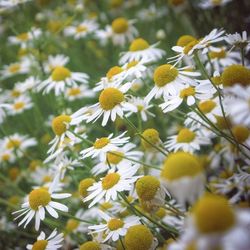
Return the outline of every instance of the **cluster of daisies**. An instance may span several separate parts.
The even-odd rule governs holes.
[[[111,0],[99,5],[103,12],[98,13],[89,1],[68,1],[54,11],[46,7],[51,1],[40,0],[35,3],[39,11],[34,16],[37,25],[19,34],[14,28],[7,25],[0,31],[6,38],[5,42],[16,54],[16,61],[0,66],[0,89],[0,183],[4,191],[0,198],[1,215],[0,230],[18,234],[21,239],[20,245],[6,245],[7,249],[50,250],[63,249],[96,250],[246,250],[250,249],[250,66],[248,58],[250,50],[250,40],[246,31],[228,34],[226,29],[215,28],[203,36],[185,34],[179,37],[174,45],[167,42],[164,26],[155,33],[155,42],[151,42],[139,27],[142,22],[147,22],[148,30],[154,29],[152,22],[164,19],[167,14],[180,13],[189,2],[184,0],[171,0],[161,6],[152,3],[137,10],[143,1],[133,1]],[[0,11],[13,13],[32,4],[30,0],[2,0],[0,4]],[[222,8],[234,0],[209,1],[204,0],[195,2],[197,8],[206,9]],[[136,18],[128,19],[124,13],[137,9]],[[90,64],[97,65],[96,69],[88,70]],[[167,43],[168,49],[163,49],[163,43]],[[107,60],[107,50],[112,59]]]

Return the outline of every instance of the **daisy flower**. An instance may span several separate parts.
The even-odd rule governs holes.
[[[11,107],[12,108],[8,110],[8,112],[10,115],[14,115],[19,114],[33,107],[33,105],[32,101],[30,97],[25,95],[23,95],[14,100],[14,102]]]
[[[16,159],[14,152],[11,150],[5,149],[4,150],[0,144],[0,164],[5,163],[13,163]]]
[[[46,73],[50,73],[51,72],[57,67],[62,67],[66,65],[69,61],[69,57],[61,54],[59,54],[54,56],[50,55],[49,54],[47,61],[43,63],[43,66]]]
[[[145,98],[145,102],[149,102],[153,97],[158,98],[162,96],[165,98],[172,94],[173,95],[185,85],[183,84],[188,84],[195,85],[195,82],[193,78],[194,77],[200,76],[200,73],[192,71],[188,71],[186,67],[182,68],[179,69],[169,64],[165,64],[160,66],[155,69],[153,78],[154,80],[155,85]]]
[[[120,146],[128,142],[129,138],[130,137],[124,137],[126,131],[118,136],[113,138],[113,133],[111,134],[107,137],[103,137],[96,139],[96,140],[93,145],[93,146],[90,147],[81,151],[80,154],[82,155],[82,159],[84,159],[88,157],[92,157],[93,158],[98,157],[103,160],[106,159],[106,153],[109,151],[115,150]]]
[[[20,82],[16,84],[15,83],[15,87],[14,91],[19,91],[20,93],[28,91],[34,91],[34,90],[39,83],[40,83],[40,79],[36,78],[38,77],[31,76],[27,78],[24,82]]]
[[[89,226],[88,229],[92,231],[91,232],[90,234],[94,233],[98,233],[102,232],[106,235],[107,235],[103,241],[101,242],[105,242],[110,239],[113,241],[117,241],[121,236],[125,236],[129,227],[140,224],[140,218],[136,216],[131,216],[124,218],[126,219],[121,219],[112,217],[105,213],[99,210],[99,214],[102,219],[105,220],[105,223],[97,225]]]
[[[80,85],[76,87],[73,87],[66,89],[66,91],[65,95],[67,100],[72,101],[86,97],[86,98],[90,98],[94,96],[94,92],[92,90],[88,89],[88,87],[83,84]]]
[[[125,52],[122,52],[121,55],[119,62],[120,64],[124,64],[128,62],[135,61],[140,61],[140,60],[148,62],[154,62],[159,60],[166,54],[164,50],[155,47],[159,44],[158,43],[151,45],[145,40],[141,38],[136,38],[138,39],[133,40],[131,44],[130,43],[129,51]]]
[[[149,104],[143,99],[139,97],[131,97],[129,100],[130,103],[135,106],[137,110],[136,111],[132,111],[127,113],[126,116],[128,116],[128,117],[134,113],[136,113],[140,115],[142,119],[142,121],[146,122],[148,120],[148,116],[155,117],[155,115],[147,109],[149,109],[154,106],[150,104]]]
[[[3,122],[6,116],[6,112],[9,110],[11,110],[12,106],[9,104],[5,103],[1,103],[0,106],[0,124]],[[0,97],[1,99],[3,98],[1,97]]]
[[[182,128],[177,135],[171,136],[168,137],[166,142],[164,144],[166,148],[170,151],[175,151],[173,152],[180,151],[188,152],[192,153],[199,150],[201,145],[208,145],[211,143],[210,139],[206,136],[199,130],[195,131],[191,129],[186,128]]]
[[[7,65],[6,64],[0,72],[2,76],[3,79],[6,78],[19,74],[25,74],[29,72],[29,66],[27,62],[28,61],[22,61],[14,63]]]
[[[198,5],[200,8],[205,9],[209,9],[217,7],[221,7],[232,1],[233,0],[201,0],[201,1]]]
[[[231,50],[232,49],[236,48],[236,47],[241,49],[244,48],[249,48],[249,46],[250,42],[248,38],[247,33],[246,31],[243,31],[242,34],[235,32],[237,33],[232,34],[228,34],[225,36],[225,40],[228,44],[232,46]]]
[[[0,8],[7,9],[12,8],[20,4],[31,1],[32,0],[1,0],[0,4]]]
[[[57,218],[59,217],[57,212],[55,209],[60,210],[58,211],[68,212],[68,207],[58,202],[53,201],[53,199],[62,199],[67,198],[72,195],[68,193],[55,193],[55,189],[58,184],[58,176],[56,176],[53,182],[48,189],[43,187],[32,190],[26,198],[27,201],[22,204],[22,209],[15,212],[12,214],[19,214],[15,219],[15,220],[19,218],[24,216],[24,218],[19,222],[18,226],[24,225],[24,229],[35,216],[35,228],[38,232],[40,225],[40,221],[45,219],[45,209],[52,217]]]
[[[147,8],[141,9],[137,14],[138,18],[143,21],[152,21],[158,18],[160,18],[165,15],[166,15],[167,11],[167,9],[162,6],[160,7],[162,8],[157,8],[155,4],[150,4]]]
[[[47,239],[43,230],[37,238],[37,241],[32,244],[33,245],[29,244],[25,247],[29,250],[37,249],[50,250],[54,250],[58,249],[62,247],[62,244],[61,244],[64,239],[63,237],[63,233],[58,234],[57,231],[57,229],[54,229],[52,233],[50,234],[48,238]]]
[[[100,94],[99,97],[99,102],[90,107],[94,109],[93,115],[92,113],[87,120],[87,122],[91,122],[91,121],[95,122],[98,119],[103,115],[102,126],[105,126],[110,118],[114,122],[117,116],[123,118],[124,114],[124,111],[131,110],[135,110],[135,107],[126,100],[126,96],[123,94],[125,93],[130,89],[132,84],[131,82],[127,82],[127,83],[121,86],[115,87],[115,85],[104,89]]]
[[[79,24],[72,26],[66,27],[64,31],[65,36],[73,36],[75,40],[77,40],[81,38],[83,38],[92,33],[96,31],[98,27],[98,24],[93,20],[85,20]]]
[[[53,88],[55,92],[55,95],[59,95],[65,92],[66,87],[77,87],[77,82],[85,84],[88,82],[88,75],[84,73],[72,72],[67,68],[63,66],[58,66],[53,69],[53,70],[49,78],[41,83],[37,88],[39,92],[43,89],[44,89],[43,93],[49,93]]]
[[[189,106],[191,106],[195,104],[196,100],[206,100],[213,97],[213,95],[216,91],[216,90],[210,82],[205,80],[200,80],[198,84],[191,86],[186,84],[182,86],[178,89],[174,95],[169,95],[165,98],[165,102],[160,105],[159,105],[162,109],[164,113],[172,111],[177,108],[184,102]]]
[[[132,188],[132,184],[141,176],[134,176],[140,166],[138,165],[134,165],[130,167],[120,167],[116,172],[112,171],[108,172],[106,176],[102,178],[97,182],[90,186],[87,191],[91,192],[90,193],[87,197],[83,199],[84,202],[91,201],[91,202],[88,207],[91,207],[97,203],[104,197],[106,202],[110,200],[116,200],[118,195],[118,192],[126,191],[130,191]]]

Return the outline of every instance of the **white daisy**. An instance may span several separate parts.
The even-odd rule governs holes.
[[[237,48],[247,48],[247,52],[248,51],[250,47],[249,48],[250,40],[248,39],[247,32],[245,31],[243,31],[242,34],[235,32],[237,33],[231,34],[227,34],[225,38],[225,40],[228,44],[232,46],[231,50],[232,49]]]
[[[91,192],[90,193],[87,197],[82,200],[85,202],[92,200],[90,204],[89,203],[89,207],[91,207],[97,203],[103,198],[105,198],[105,201],[113,200],[117,200],[118,192],[126,191],[130,191],[132,188],[132,184],[141,176],[134,176],[135,172],[136,173],[140,166],[138,165],[134,165],[130,167],[120,167],[118,171],[114,172],[115,171],[110,171],[106,176],[102,178],[97,182],[90,186],[87,191]]]
[[[16,159],[15,155],[13,151],[14,150],[3,149],[0,144],[0,164],[9,163],[13,163]]]
[[[73,87],[66,89],[66,94],[65,92],[66,98],[66,99],[70,101],[74,101],[78,99],[84,98],[90,98],[94,96],[94,92],[92,90],[88,89],[88,87],[83,84],[80,85],[76,87]]]
[[[0,4],[0,8],[7,9],[12,8],[20,4],[31,1],[32,0],[1,0]]]
[[[50,55],[49,54],[47,61],[43,63],[43,66],[46,73],[50,73],[51,72],[57,67],[62,67],[66,65],[69,61],[69,57],[61,54],[59,54],[54,56]]]
[[[36,78],[38,77],[31,76],[27,78],[24,82],[20,82],[16,84],[15,83],[15,87],[14,91],[18,91],[22,93],[23,92],[29,91],[33,91],[35,90],[37,85],[40,83],[40,79]]]
[[[201,0],[199,4],[198,5],[200,8],[205,9],[209,9],[217,7],[219,7],[223,6],[232,1],[233,0]]]
[[[129,51],[121,53],[121,57],[119,61],[120,64],[124,64],[128,62],[135,61],[140,61],[140,60],[148,62],[154,62],[160,60],[166,53],[164,50],[157,48],[158,43],[151,45],[145,40],[141,38],[137,38],[130,44]]]
[[[12,103],[11,109],[8,110],[8,112],[10,115],[14,115],[19,114],[33,107],[33,105],[32,101],[30,97],[26,95],[21,95],[21,96],[15,99],[13,105]]]
[[[28,65],[27,61],[21,61],[19,62],[13,63],[8,65],[4,65],[2,70],[0,72],[2,76],[3,79],[6,78],[19,74],[25,74],[29,72],[29,63]]]
[[[45,232],[44,234],[43,230],[37,238],[37,241],[32,244],[33,245],[29,244],[25,247],[29,250],[36,249],[50,250],[54,250],[58,249],[62,247],[62,241],[64,240],[63,233],[58,234],[57,231],[57,229],[54,229],[52,233],[51,233],[47,239],[45,236]]]
[[[140,218],[136,216],[131,216],[127,217],[124,219],[116,218],[112,217],[105,213],[100,210],[99,215],[106,223],[101,224],[97,225],[89,226],[88,229],[91,230],[90,234],[94,233],[98,233],[102,232],[106,235],[107,235],[103,241],[101,242],[105,242],[110,239],[113,241],[117,241],[121,236],[125,236],[129,227],[140,224]]]

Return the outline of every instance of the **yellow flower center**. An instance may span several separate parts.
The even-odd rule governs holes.
[[[117,19],[113,20],[112,25],[112,29],[114,33],[119,33],[117,34],[125,33],[128,29],[129,25],[127,19],[121,17],[119,18],[115,18]]]
[[[31,171],[35,171],[37,167],[42,165],[42,162],[39,160],[32,160],[29,165],[29,168]]]
[[[131,68],[137,65],[138,63],[138,61],[132,61],[127,64],[127,69]]]
[[[160,182],[156,177],[152,176],[145,176],[141,178],[136,182],[136,191],[140,199],[145,200],[143,201],[148,201],[152,200],[155,196],[157,192],[160,187]]]
[[[118,229],[123,227],[124,223],[123,221],[119,219],[114,218],[110,220],[109,221],[107,225],[109,229],[109,230],[114,231]]]
[[[136,38],[138,39],[133,40],[129,48],[129,51],[139,51],[144,50],[150,47],[149,43],[145,40],[141,38]]]
[[[10,139],[7,144],[6,147],[9,149],[17,148],[20,147],[21,143],[22,142],[18,139]]]
[[[198,42],[198,40],[194,40],[190,42],[184,47],[183,53],[186,55],[189,53]]]
[[[71,74],[70,70],[66,68],[61,66],[56,66],[58,67],[55,67],[53,71],[51,76],[53,81],[60,82],[58,81],[63,81],[70,77],[71,75]]]
[[[90,241],[86,242],[80,246],[80,250],[101,250],[101,247],[99,243],[93,241]]]
[[[46,175],[47,176],[44,176],[42,181],[44,182],[42,183],[47,183],[52,181],[52,177],[48,175]]]
[[[59,32],[63,26],[64,24],[60,21],[50,20],[47,25],[48,30],[52,32],[53,33]]]
[[[228,67],[226,67],[221,76],[223,85],[226,86],[232,86],[235,84],[240,84],[244,86],[245,86],[249,85],[250,81],[250,70],[245,67],[241,65],[232,65]]]
[[[117,8],[121,6],[123,4],[124,0],[111,0],[110,4],[111,8]]]
[[[18,176],[19,174],[19,169],[16,167],[14,167],[10,169],[8,173],[9,174],[9,178],[14,181],[14,179],[15,181]]]
[[[76,28],[76,32],[79,33],[85,32],[89,29],[84,25],[80,25]]]
[[[100,209],[103,211],[107,210],[113,207],[113,204],[109,202],[104,202],[100,204]]]
[[[194,132],[187,128],[184,128],[180,130],[177,136],[177,142],[180,143],[189,143],[193,141],[195,139],[196,135]]]
[[[217,52],[213,51],[214,52],[209,52],[209,55],[211,59],[216,59],[214,58],[221,59],[226,57],[226,51],[223,49],[221,49],[221,50]]]
[[[66,115],[62,115],[55,117],[52,122],[52,128],[54,133],[59,136],[66,132],[67,128],[67,124],[72,120],[70,116]]]
[[[95,180],[92,178],[87,178],[82,180],[81,179],[81,183],[80,181],[78,188],[78,191],[81,197],[86,197],[88,193],[87,189],[95,183]]]
[[[17,34],[17,38],[22,41],[27,41],[29,37],[28,33],[22,33],[18,35]]]
[[[11,92],[11,96],[14,97],[19,97],[21,94],[21,92],[17,90],[12,90]]]
[[[228,127],[228,123],[230,126],[230,121],[228,117],[226,117],[226,119],[222,116],[216,116],[218,115],[215,116],[216,120],[216,125],[221,129],[227,129]]]
[[[18,57],[22,57],[28,54],[28,50],[25,48],[20,48],[18,51]]]
[[[106,146],[110,141],[108,137],[103,137],[101,138],[96,140],[93,146],[94,146],[95,149],[100,149]]]
[[[213,0],[211,1],[213,5],[220,5],[222,2],[222,0]]]
[[[5,153],[1,155],[3,156],[1,157],[2,159],[2,161],[9,161],[10,159],[10,154]]]
[[[13,65],[9,66],[9,71],[12,73],[16,73],[20,71],[21,67],[19,64],[11,64]]]
[[[245,142],[248,138],[250,134],[250,132],[248,128],[244,126],[240,125],[239,125],[232,127],[232,131],[234,136],[237,141],[237,142],[241,143]]]
[[[156,68],[156,69],[154,72],[154,80],[155,84],[159,87],[162,87],[171,82],[175,80],[178,75],[178,71],[176,68],[169,64],[165,64]]]
[[[46,240],[38,240],[33,244],[32,249],[33,250],[45,250],[48,243],[48,241]]]
[[[140,112],[144,110],[144,106],[142,105],[137,105],[137,110]]]
[[[218,85],[222,84],[222,80],[221,76],[216,76],[211,78],[212,82],[216,85]]]
[[[183,177],[190,176],[195,176],[199,174],[203,171],[203,168],[201,164],[197,158],[193,155],[189,153],[183,152],[177,152],[175,153],[171,153],[166,159],[164,163],[164,166],[161,173],[161,176],[166,179],[170,181],[172,181]]]
[[[76,96],[80,94],[81,92],[80,88],[76,87],[77,88],[70,88],[68,92],[68,95],[71,96]]]
[[[16,102],[14,105],[14,109],[17,110],[23,109],[25,105],[25,103],[21,101],[20,102]]]
[[[153,242],[153,236],[149,229],[144,225],[136,225],[130,227],[127,232],[124,239],[125,249],[128,250],[150,250]]]
[[[69,219],[66,224],[66,231],[68,232],[72,232],[76,229],[77,229],[79,225],[79,221],[74,219]]]
[[[188,87],[180,91],[180,98],[182,98],[183,99],[188,97],[189,96],[194,96],[195,94],[195,88],[193,87]]]
[[[201,111],[205,114],[209,113],[216,107],[216,103],[215,102],[211,100],[206,100],[208,101],[204,101],[200,103],[199,104],[198,106]]]
[[[102,186],[104,190],[107,190],[111,188],[116,185],[119,181],[120,179],[120,175],[117,173],[111,173],[107,174],[103,179],[102,182]]]
[[[118,66],[113,66],[115,67],[110,68],[108,72],[107,71],[106,76],[110,81],[113,77],[114,76],[122,72],[124,70],[122,68]]]
[[[165,217],[167,213],[165,209],[163,208],[159,208],[155,213],[156,216],[161,219]]]
[[[34,189],[34,190],[30,192],[29,197],[29,204],[32,210],[38,210],[39,206],[41,206],[45,207],[51,201],[51,197],[48,191],[44,188],[37,188],[39,189]]]
[[[116,151],[110,151],[112,152],[108,152],[106,156],[107,157],[107,161],[112,164],[116,164],[115,165],[121,162],[123,158],[124,154],[122,152]]]
[[[185,35],[181,36],[178,40],[176,45],[181,47],[185,47],[187,45],[191,42],[195,40],[196,40],[193,36],[189,35]]]
[[[197,228],[202,233],[219,233],[224,232],[230,229],[234,225],[235,221],[235,217],[234,213],[227,200],[223,197],[217,195],[211,194],[207,194],[200,198],[193,208],[193,214]]]
[[[150,144],[156,145],[160,140],[159,136],[159,132],[156,130],[152,128],[150,129],[146,129],[142,134],[142,136],[147,140],[141,139],[142,146],[146,149],[151,149],[153,146]],[[150,143],[146,142],[149,141]]]
[[[107,88],[102,91],[99,97],[99,102],[102,109],[106,110],[110,110],[114,108],[117,105],[124,101],[124,99],[125,99],[123,94],[120,90],[110,87],[112,88]]]

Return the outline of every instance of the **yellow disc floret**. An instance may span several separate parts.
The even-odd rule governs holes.
[[[151,149],[153,146],[151,144],[155,145],[159,143],[160,139],[159,136],[159,132],[156,130],[152,128],[148,129],[146,129],[142,134],[143,138],[141,140],[142,146],[146,149]],[[143,139],[144,137],[145,139],[145,140]],[[149,142],[151,143],[148,143]]]
[[[197,228],[200,232],[205,234],[214,233],[219,233],[224,232],[230,229],[234,225],[235,221],[235,217],[234,213],[227,200],[223,197],[216,195],[211,194],[207,194],[200,198],[196,203],[193,208],[193,214],[195,222]]]
[[[21,141],[18,139],[9,139],[9,140],[6,146],[7,148],[8,149],[19,148],[21,144]]]
[[[93,145],[95,149],[100,149],[106,146],[110,141],[108,137],[104,137],[97,139]]]
[[[84,25],[79,25],[76,29],[76,33],[82,33],[87,31],[89,29]]]
[[[33,243],[32,250],[45,250],[47,245],[48,245],[48,241],[46,240],[37,240],[34,244]]]
[[[102,91],[99,97],[99,102],[102,109],[106,110],[110,110],[114,108],[117,105],[124,101],[124,99],[125,99],[123,94],[120,90],[110,87],[112,88],[107,88]]]
[[[129,26],[128,20],[122,17],[118,18],[117,17],[114,21],[113,19],[112,25],[112,29],[114,33],[118,33],[119,34],[124,33],[128,30]]]
[[[106,175],[102,180],[102,188],[106,190],[107,190],[111,188],[116,185],[119,181],[120,179],[120,175],[117,173],[110,173]]]
[[[209,113],[217,106],[216,102],[215,102],[211,100],[205,100],[207,101],[200,102],[198,105],[199,109],[205,114]]]
[[[194,96],[195,94],[195,88],[193,87],[189,87],[182,89],[180,92],[180,98],[181,98],[183,99],[188,97],[189,96]]]
[[[116,151],[110,151],[112,152],[107,152],[106,158],[107,156],[107,161],[111,164],[115,164],[115,165],[119,163],[123,158],[124,154],[122,152]]]
[[[244,86],[249,85],[250,83],[250,70],[245,67],[241,65],[232,65],[230,66],[225,68],[221,76],[223,85],[226,86],[232,86],[235,84],[240,84]]]
[[[78,191],[81,197],[86,197],[88,193],[87,190],[87,189],[95,183],[95,180],[92,178],[86,178],[82,180],[81,179],[81,183],[80,181],[78,188]]]
[[[74,219],[69,219],[66,224],[66,231],[68,232],[72,232],[76,229],[77,229],[79,225],[79,221]]]
[[[14,74],[15,73],[19,72],[21,68],[20,64],[16,63],[17,64],[13,64],[9,66],[9,71]]]
[[[162,87],[169,83],[173,81],[177,78],[178,74],[178,70],[176,68],[169,64],[165,64],[156,68],[154,72],[154,76],[153,76],[155,84],[159,87]]]
[[[197,158],[193,155],[189,153],[185,152],[178,152],[174,153],[171,153],[167,158],[164,163],[164,165],[161,174],[162,177],[169,181],[171,181],[184,177],[191,176],[195,176],[199,174],[203,171],[203,168],[201,164]]]
[[[141,38],[136,38],[138,39],[133,40],[131,44],[130,43],[129,51],[139,51],[144,50],[148,48],[149,48],[150,45],[149,44],[147,41]]]
[[[22,33],[18,35],[17,34],[17,38],[22,41],[27,41],[29,38],[29,34],[27,33]]]
[[[178,39],[176,44],[177,46],[184,47],[191,42],[195,40],[196,40],[196,38],[190,35],[184,35],[182,36]]]
[[[67,128],[67,124],[71,121],[71,117],[67,115],[62,115],[55,117],[52,121],[52,128],[54,133],[59,136],[66,132]]]
[[[29,199],[29,203],[30,207],[34,210],[38,210],[39,206],[41,206],[45,207],[51,201],[51,197],[49,192],[44,188],[37,188],[39,189],[34,189],[34,190],[30,192],[28,199]]]
[[[237,142],[241,143],[245,142],[248,138],[250,134],[250,132],[248,128],[244,126],[240,125],[239,125],[232,127],[232,131],[234,136],[237,141]]]
[[[101,250],[101,247],[99,243],[93,241],[90,241],[86,242],[80,246],[80,250]]]
[[[198,40],[194,40],[190,42],[184,47],[183,53],[186,55],[192,50],[194,46],[198,44]]]
[[[68,95],[71,96],[77,96],[77,95],[81,94],[81,92],[80,88],[76,87],[74,88],[70,88],[68,91]]]
[[[106,76],[109,80],[113,78],[113,76],[114,76],[122,72],[123,70],[122,68],[118,66],[113,66],[115,67],[111,67],[106,74]]]
[[[177,142],[180,143],[189,143],[193,141],[195,139],[196,135],[194,132],[187,128],[184,128],[180,130],[177,136]]]
[[[225,49],[221,49],[221,50],[217,52],[218,51],[215,51],[209,52],[209,55],[211,59],[216,59],[214,58],[218,59],[222,59],[225,58],[227,54],[226,53]]]
[[[113,218],[109,220],[107,225],[109,229],[109,230],[114,231],[118,229],[123,227],[124,223],[122,220],[115,218]]]
[[[23,109],[25,107],[25,103],[21,101],[20,102],[16,102],[14,105],[14,109],[17,110]]]
[[[63,81],[71,76],[71,74],[70,70],[62,66],[59,66],[55,67],[53,71],[51,76],[52,80],[57,82],[62,81]]]
[[[149,250],[153,242],[153,236],[150,230],[144,225],[136,225],[130,227],[127,232],[124,239],[125,249],[128,250]]]
[[[155,196],[160,187],[160,182],[156,177],[152,176],[143,176],[143,177],[139,179],[136,183],[136,191],[139,198],[145,201],[149,201],[153,199]]]

